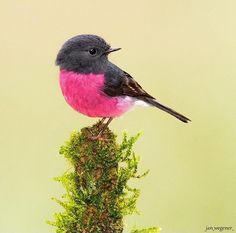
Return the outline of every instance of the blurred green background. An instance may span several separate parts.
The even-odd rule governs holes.
[[[166,114],[153,108],[139,108],[126,114],[112,123],[111,128],[120,136],[125,129],[132,135],[142,130],[143,135],[136,145],[136,150],[141,158],[140,171],[152,170],[144,180],[131,182],[142,190],[138,205],[141,215],[126,218],[126,233],[135,224],[142,227],[157,225],[163,228],[162,233],[197,233],[205,231],[206,226],[229,226],[236,227],[236,167],[236,110],[235,106],[236,96],[236,0],[193,0],[107,1],[57,1],[1,0],[0,5],[0,62],[1,66],[0,103],[1,120],[0,125],[0,188],[0,233],[52,233],[56,231],[44,221],[52,218],[52,214],[61,209],[50,198],[54,196],[59,197],[64,191],[60,184],[53,181],[53,177],[61,174],[68,168],[68,164],[58,154],[59,147],[69,136],[72,130],[93,124],[97,120],[80,115],[72,110],[64,101],[58,83],[58,68],[54,64],[56,54],[64,41],[75,35],[85,33],[97,34],[103,37],[113,46],[122,47],[122,50],[110,56],[111,60],[134,76],[137,81],[149,92],[165,104],[174,108],[192,119],[192,123],[186,125]]]

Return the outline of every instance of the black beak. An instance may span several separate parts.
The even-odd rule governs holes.
[[[103,54],[107,55],[111,53],[112,52],[114,52],[120,50],[122,48],[110,48]]]

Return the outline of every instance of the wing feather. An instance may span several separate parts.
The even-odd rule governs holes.
[[[133,78],[133,77],[126,72],[122,70],[118,69],[120,70],[112,70],[112,72],[108,72],[106,75],[106,79],[104,91],[107,95],[112,96],[123,96],[121,95],[127,96],[134,97],[138,99],[142,99],[147,98],[156,99],[153,97],[144,90],[143,89]]]

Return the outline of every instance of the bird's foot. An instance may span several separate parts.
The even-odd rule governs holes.
[[[109,140],[106,135],[107,134],[103,135],[103,134],[106,128],[104,128],[104,124],[101,124],[97,129],[99,130],[97,134],[97,131],[93,132],[90,128],[87,128],[87,129],[89,133],[88,138],[93,141],[109,141]]]
[[[89,138],[93,141],[103,141],[107,142],[111,139],[106,138],[102,135],[98,135],[94,136],[96,135],[91,135]]]
[[[109,141],[107,133],[109,130],[107,131],[109,123],[111,122],[113,118],[109,118],[107,122],[105,124],[104,122],[106,118],[102,118],[97,124],[90,128],[87,128],[88,133],[89,131],[88,138],[91,140],[96,141]]]

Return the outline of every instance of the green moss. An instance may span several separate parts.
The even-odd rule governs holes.
[[[139,178],[147,174],[137,175],[138,158],[132,150],[132,148],[139,135],[128,138],[125,133],[121,144],[116,143],[116,136],[107,128],[103,133],[102,138],[96,140],[92,139],[92,135],[98,135],[101,124],[100,122],[89,128],[84,128],[79,132],[73,132],[69,140],[61,147],[60,152],[73,166],[73,170],[65,172],[62,176],[56,178],[56,180],[62,183],[67,192],[59,199],[53,198],[64,208],[63,212],[55,214],[55,220],[48,223],[56,227],[56,233],[119,233],[123,232],[123,217],[126,215],[136,213],[136,202],[139,195],[139,190],[134,188],[130,188],[127,183],[130,178]],[[132,233],[158,232],[158,228],[150,228],[139,231],[135,228]]]

